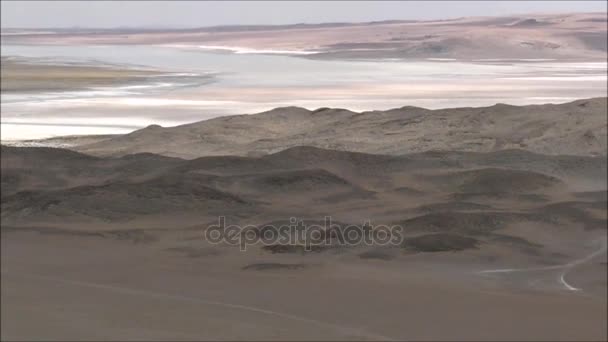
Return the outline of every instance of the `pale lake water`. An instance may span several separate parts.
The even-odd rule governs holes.
[[[581,98],[606,96],[607,64],[599,62],[505,61],[389,60],[361,61],[316,60],[298,56],[226,53],[161,46],[32,46],[2,45],[2,56],[18,56],[65,63],[114,64],[123,66],[152,68],[173,73],[171,76],[148,79],[139,84],[95,88],[77,91],[28,93],[2,93],[1,140],[35,139],[63,135],[124,133],[153,124],[169,126],[202,120],[224,115],[254,113],[282,106],[298,106],[314,109],[322,107],[340,107],[357,111],[377,109],[381,110],[405,106],[419,106],[433,109],[451,107],[492,105],[499,102],[512,104],[559,103]]]

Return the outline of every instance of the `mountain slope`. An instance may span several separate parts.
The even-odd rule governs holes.
[[[592,155],[606,155],[607,147],[607,98],[593,98],[561,104],[515,106],[500,104],[488,107],[429,110],[415,107],[405,107],[384,111],[353,112],[348,110],[323,108],[312,111],[296,107],[277,108],[260,114],[227,116],[179,126],[164,128],[156,125],[96,143],[75,147],[78,151],[100,156],[119,156],[127,154],[146,152],[191,159],[203,156],[226,155],[253,156],[276,152],[290,147],[306,145],[327,149],[394,155],[435,150],[486,152],[510,149],[520,149],[545,154]]]
[[[165,219],[171,222],[203,222],[221,214],[235,220],[247,218],[248,223],[287,218],[291,216],[312,217],[335,216],[343,220],[356,220],[361,216],[385,221],[400,220],[416,215],[447,211],[494,211],[500,208],[534,209],[552,200],[560,202],[566,199],[572,203],[540,214],[554,216],[567,214],[579,221],[595,224],[583,211],[600,209],[605,198],[607,161],[605,157],[563,156],[550,156],[518,150],[485,153],[467,152],[427,152],[393,156],[331,150],[301,146],[260,157],[213,156],[187,160],[143,153],[116,158],[94,157],[63,149],[3,147],[1,156],[2,186],[2,221],[14,224],[37,222],[93,222],[111,226],[117,222]]]

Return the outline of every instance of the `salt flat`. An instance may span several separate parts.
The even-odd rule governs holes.
[[[123,84],[117,80],[110,84],[81,83],[80,89],[62,90],[49,88],[38,81],[37,92],[3,92],[2,140],[47,138],[53,136],[79,134],[101,134],[124,133],[153,124],[172,126],[225,115],[255,113],[283,106],[298,106],[313,109],[324,107],[338,107],[355,111],[382,110],[410,105],[434,109],[465,106],[489,106],[499,102],[517,105],[566,102],[581,98],[606,96],[606,61],[516,60],[460,60],[444,61],[417,59],[413,60],[322,60],[280,55],[234,54],[207,52],[163,46],[121,45],[118,51],[107,45],[33,46],[3,44],[2,56],[20,56],[28,61],[45,57],[48,63],[63,63],[67,60],[96,65],[110,64],[117,68],[148,69],[171,77],[146,78]]]

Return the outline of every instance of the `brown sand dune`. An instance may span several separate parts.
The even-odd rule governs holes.
[[[22,216],[21,210],[26,210],[28,218],[52,210],[66,214],[75,209],[81,214],[109,220],[120,217],[131,219],[157,212],[170,213],[176,210],[196,212],[199,205],[214,206],[216,202],[238,207],[291,203],[292,207],[281,214],[302,214],[311,209],[311,214],[329,213],[327,204],[342,204],[346,213],[361,202],[396,209],[403,206],[398,201],[410,201],[410,208],[424,211],[467,210],[485,210],[493,207],[486,197],[502,200],[502,205],[529,197],[530,205],[537,203],[534,198],[549,201],[557,196],[570,196],[571,191],[587,191],[590,184],[605,187],[606,160],[602,157],[549,156],[519,151],[480,153],[427,152],[400,156],[390,156],[327,150],[311,147],[297,147],[262,157],[202,157],[191,161],[143,153],[116,158],[100,158],[58,149],[2,147],[3,217]],[[281,216],[280,205],[271,210]],[[97,210],[94,203],[106,203]],[[398,189],[416,189],[404,192]]]
[[[1,146],[2,159],[1,173],[2,185],[2,196],[6,196],[19,191],[42,189],[57,189],[83,185],[98,185],[113,181],[127,181],[131,179],[144,179],[148,176],[157,175],[166,169],[177,165],[181,160],[173,158],[149,154],[136,154],[113,159],[102,159],[64,149],[48,148],[40,148],[24,149],[7,146]]]
[[[3,192],[2,201],[2,339],[81,339],[92,336],[114,339],[165,338],[191,340],[226,338],[243,339],[380,339],[502,340],[507,339],[605,339],[606,315],[605,250],[600,243],[606,239],[605,156],[547,155],[518,150],[486,152],[433,151],[400,155],[381,155],[301,146],[258,157],[211,156],[188,160],[146,153],[113,157],[95,157],[62,149],[2,147],[1,159]],[[218,216],[225,216],[227,224],[253,225],[256,236],[265,236],[267,229],[291,224],[290,217],[303,219],[305,225],[319,225],[322,232],[318,245],[272,243],[248,245],[244,252],[227,242],[216,244],[205,239],[205,229],[218,223]],[[341,244],[350,226],[364,222],[402,226],[403,242],[392,245]],[[333,230],[324,230],[325,216],[331,216]],[[374,226],[363,231],[378,238],[380,230]],[[522,200],[522,196],[543,198],[543,202]],[[467,194],[467,200],[452,199]]]
[[[437,184],[454,189],[455,191],[469,193],[489,193],[493,192],[506,193],[519,193],[532,192],[557,186],[564,186],[563,182],[554,177],[529,171],[514,170],[495,168],[484,168],[464,171],[452,172],[445,174],[426,176],[424,178],[432,178],[431,182]]]
[[[402,225],[411,233],[428,232],[454,233],[466,236],[487,236],[516,225],[527,224],[559,227],[571,224],[593,231],[605,224],[604,201],[593,201],[594,191],[588,200],[584,192],[575,192],[580,180],[543,174],[538,171],[551,170],[563,165],[569,176],[577,173],[576,165],[585,170],[580,178],[599,185],[606,166],[604,157],[549,156],[520,151],[473,153],[426,152],[400,156],[390,156],[327,150],[310,147],[298,147],[261,157],[202,157],[191,161],[148,154],[130,155],[118,158],[99,158],[68,151],[39,148],[3,147],[2,160],[3,180],[13,192],[2,196],[2,221],[12,225],[49,224],[57,226],[62,222],[95,224],[107,230],[126,224],[144,225],[151,220],[159,220],[150,226],[158,227],[175,220],[182,221],[182,226],[212,221],[219,215],[227,216],[233,223],[254,224],[292,217],[321,219],[327,215],[334,216],[334,221],[359,223],[362,218],[372,219],[378,223],[394,223]],[[51,158],[52,177],[38,170],[46,158]],[[416,189],[403,192],[394,189]],[[492,166],[480,169],[479,165]],[[575,157],[578,163],[570,162]]]
[[[496,105],[490,107],[429,110],[411,107],[390,110],[356,113],[339,109],[328,109],[313,111],[295,107],[280,108],[254,115],[242,115],[221,117],[195,123],[172,127],[151,126],[129,134],[118,136],[96,143],[77,146],[76,150],[99,156],[118,156],[135,153],[148,152],[191,159],[203,156],[225,155],[252,156],[276,152],[291,147],[305,145],[328,149],[396,155],[436,150],[486,152],[514,149],[520,149],[542,154],[607,155],[607,135],[606,98],[595,98],[555,105],[551,104],[522,106]]]

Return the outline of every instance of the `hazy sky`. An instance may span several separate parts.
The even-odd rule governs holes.
[[[276,24],[365,21],[405,19],[436,19],[466,16],[491,16],[530,13],[580,12],[599,11],[606,12],[606,1],[407,1],[221,1],[53,1],[23,1],[1,0],[1,27],[105,27],[138,26],[187,27],[241,24]]]

